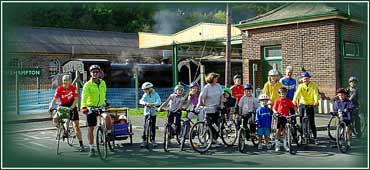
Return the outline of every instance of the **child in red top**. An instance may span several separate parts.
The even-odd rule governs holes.
[[[283,115],[278,117],[276,133],[275,136],[276,136],[275,143],[275,151],[279,151],[280,150],[279,141],[280,134],[281,132],[283,133],[282,136],[283,140],[284,148],[286,151],[289,151],[289,148],[287,147],[286,136],[285,125],[286,127],[287,119],[283,116],[289,116],[289,114],[293,108],[296,112],[297,110],[297,108],[296,107],[289,98],[286,97],[288,91],[286,87],[282,87],[278,90],[280,98],[277,99],[274,103],[273,108],[274,112],[278,113],[279,115]]]

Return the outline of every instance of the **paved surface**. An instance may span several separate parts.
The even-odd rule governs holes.
[[[9,125],[10,128],[11,126],[11,130],[6,132],[15,132],[34,131],[53,129],[51,122],[51,118],[48,113],[49,112],[38,112],[38,113],[26,115],[17,115],[9,117],[5,120],[5,124]],[[315,117],[315,121],[317,128],[317,130],[321,131],[326,130],[327,124],[329,120],[330,116],[325,114],[316,114]],[[142,129],[143,127],[143,116],[131,115],[129,115],[129,120],[131,120],[134,129],[135,128]],[[156,126],[160,129],[163,128],[164,122],[165,124],[165,119],[163,118],[157,118]],[[80,121],[81,127],[86,127],[86,118],[87,117],[82,114],[80,114]],[[19,123],[23,123],[25,124],[21,126],[23,127],[18,127],[18,125],[14,125]],[[26,127],[28,128],[23,128]]]
[[[327,138],[324,131],[319,132],[319,145],[310,145],[305,147],[301,147],[296,155],[291,155],[284,151],[275,152],[264,147],[262,151],[259,151],[248,142],[248,151],[245,153],[238,152],[237,146],[227,147],[221,144],[213,145],[209,152],[202,154],[195,152],[188,146],[181,152],[178,145],[174,144],[170,152],[164,152],[162,145],[163,137],[163,131],[157,130],[157,134],[156,139],[158,143],[158,147],[154,149],[151,145],[149,149],[139,147],[142,130],[135,128],[134,133],[133,143],[131,146],[128,140],[117,141],[117,145],[114,152],[109,152],[109,156],[107,161],[101,161],[98,157],[88,158],[88,152],[77,152],[78,143],[71,147],[66,144],[66,142],[62,142],[60,148],[61,154],[56,156],[56,149],[55,130],[39,131],[20,133],[4,134],[4,158],[3,163],[4,167],[108,167],[119,167],[123,168],[132,167],[144,167],[148,168],[161,167],[196,167],[233,168],[239,167],[243,168],[264,167],[294,167],[298,168],[317,167],[366,167],[367,160],[366,147],[365,143],[358,139],[354,139],[352,150],[347,154],[342,154],[332,147],[336,144]],[[85,145],[86,144],[87,128],[82,128]]]

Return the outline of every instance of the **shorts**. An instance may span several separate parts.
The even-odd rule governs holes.
[[[286,125],[287,121],[287,119],[285,117],[279,116],[277,122],[277,128],[280,129],[284,129]]]
[[[87,126],[96,126],[97,124],[97,119],[98,113],[96,112],[91,112],[93,113],[88,113],[87,116]]]
[[[270,128],[262,127],[260,128],[258,128],[257,131],[258,136],[262,137],[263,136],[268,137],[270,134]]]

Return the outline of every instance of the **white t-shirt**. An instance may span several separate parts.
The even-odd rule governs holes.
[[[206,113],[215,113],[216,111],[217,106],[219,106],[221,101],[221,97],[223,94],[223,90],[220,84],[216,83],[218,84],[213,85],[209,84],[207,84],[201,92],[200,95],[200,97],[204,97],[205,99],[205,106],[215,106],[212,108],[210,108],[206,110]]]
[[[238,104],[242,109],[242,115],[247,115],[249,111],[250,112],[256,112],[256,111],[259,106],[259,101],[255,98],[253,96],[249,97],[244,95],[240,100],[239,104]]]

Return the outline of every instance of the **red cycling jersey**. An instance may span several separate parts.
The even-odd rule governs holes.
[[[235,85],[231,87],[232,92],[232,96],[236,98],[237,100],[237,104],[238,104],[241,98],[244,94],[244,87],[241,85]]]
[[[74,98],[78,96],[76,88],[74,85],[69,85],[71,86],[67,89],[63,86],[65,85],[60,85],[62,86],[57,87],[54,97],[55,99],[60,98],[61,105],[65,105],[70,103],[73,102]]]
[[[290,99],[283,97],[285,98],[279,98],[274,102],[273,109],[278,112],[278,113],[282,115],[287,116],[289,115],[290,108],[292,108],[292,110],[295,106]]]

